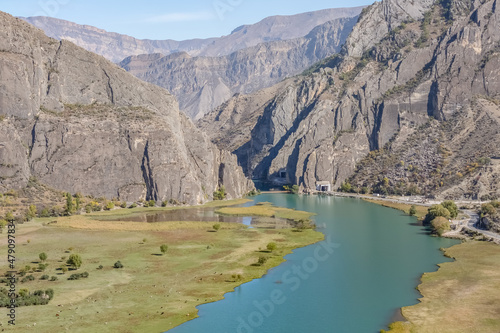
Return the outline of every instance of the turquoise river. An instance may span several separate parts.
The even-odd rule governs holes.
[[[326,333],[376,333],[398,318],[399,308],[417,303],[420,296],[416,288],[423,273],[437,270],[437,264],[448,261],[439,249],[457,244],[457,241],[428,236],[424,227],[416,225],[416,219],[405,215],[401,212],[357,199],[316,196],[306,196],[279,194],[264,194],[255,198],[255,202],[271,202],[276,205],[316,213],[315,220],[319,231],[325,234],[325,241],[295,251],[286,257],[286,262],[272,269],[263,277],[245,284],[226,294],[223,300],[198,307],[200,317],[168,331],[172,333],[299,333],[307,332]]]

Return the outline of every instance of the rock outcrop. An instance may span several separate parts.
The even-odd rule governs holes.
[[[330,181],[336,189],[349,177],[355,188],[385,189],[390,192],[397,188],[414,189],[418,192],[456,198],[499,193],[498,177],[500,172],[496,165],[496,157],[500,156],[497,117],[500,103],[499,16],[497,0],[483,2],[451,0],[444,1],[418,0],[410,2],[395,0],[383,0],[365,9],[344,46],[342,53],[314,66],[312,74],[288,80],[269,90],[276,93],[271,97],[264,93],[236,97],[198,123],[219,145],[235,151],[247,175],[261,179],[274,180],[286,171],[286,181],[314,190],[316,181]],[[226,123],[241,130],[238,143],[224,138],[230,131]],[[418,135],[428,128],[439,129],[436,136],[426,136],[424,142]],[[456,132],[440,128],[454,123]],[[250,101],[243,107],[233,105],[242,100]],[[383,164],[389,156],[400,159]],[[484,179],[484,187],[480,190],[476,185]],[[458,168],[469,168],[457,174]],[[448,177],[452,172],[457,178]]]
[[[180,112],[175,98],[162,88],[143,82],[102,57],[86,51],[70,42],[51,39],[42,32],[21,20],[0,12],[0,191],[26,186],[30,177],[35,177],[41,182],[60,190],[131,201],[142,199],[167,200],[174,199],[180,202],[195,204],[208,200],[219,186],[225,185],[230,198],[242,196],[252,188],[252,184],[248,181],[237,164],[236,157],[225,151],[221,151]]]
[[[272,85],[279,82],[285,78],[299,73],[316,62],[338,52],[345,41],[356,22],[358,17],[343,18],[328,22],[313,29],[307,36],[290,40],[264,43],[237,51],[227,56],[213,57],[192,57],[187,53],[179,53],[163,57],[159,54],[135,56],[130,57],[119,63],[122,67],[142,80],[155,84],[167,89],[178,98],[181,110],[194,119],[199,119],[205,114],[224,103],[236,93],[247,94]]]

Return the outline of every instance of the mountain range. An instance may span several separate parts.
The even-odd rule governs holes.
[[[270,86],[288,77],[299,73],[316,62],[339,51],[356,22],[357,18],[363,7],[331,9],[289,16],[277,16],[269,17],[255,24],[242,26],[234,30],[230,35],[208,40],[193,40],[180,42],[137,40],[130,37],[104,31],[93,27],[79,25],[69,22],[45,17],[23,18],[28,22],[42,29],[51,37],[68,40],[88,50],[102,55],[115,62],[122,60],[120,66],[143,80],[164,87],[177,97],[181,110],[194,119],[198,119],[222,104],[236,93],[250,93]]]
[[[385,193],[437,195],[446,198],[491,198],[499,195],[500,159],[500,62],[500,22],[497,0],[480,2],[452,0],[442,1],[421,0],[417,1],[383,0],[365,9],[340,53],[317,64],[307,74],[287,80],[255,94],[237,96],[198,122],[199,127],[211,136],[219,146],[235,152],[247,175],[252,178],[300,185],[304,189],[315,189],[318,181],[330,182],[335,189],[343,186],[347,190]]]
[[[180,113],[175,98],[165,89],[142,81],[101,57],[84,50],[67,41],[54,40],[22,21],[3,13],[0,28],[0,108],[2,116],[0,141],[1,171],[0,187],[5,189],[26,184],[31,177],[65,191],[131,199],[141,198],[172,199],[192,203],[209,199],[213,190],[225,185],[233,198],[253,188],[245,177],[285,184],[298,184],[304,192],[315,189],[318,182],[327,182],[346,191],[435,196],[456,199],[464,198],[485,200],[500,196],[500,35],[498,1],[452,0],[383,0],[363,9],[357,19],[340,18],[320,24],[308,35],[285,41],[271,41],[217,57],[201,57],[187,52],[167,55],[152,54],[129,58],[126,65],[140,77],[144,72],[160,80],[163,71],[179,82],[189,82],[183,72],[198,74],[197,69],[206,68],[202,76],[210,85],[206,94],[217,94],[218,82],[209,77],[231,77],[238,82],[221,89],[219,101],[207,99],[206,105],[222,104],[197,121],[198,130],[187,117]],[[324,58],[298,75],[266,84],[262,90],[248,78],[260,76],[274,78],[273,68],[291,68],[277,50],[289,48],[295,42],[291,59],[302,60],[318,43],[340,52],[312,52],[318,58]],[[233,75],[223,76],[216,63],[226,66],[243,66]],[[342,46],[334,39],[349,29],[353,25]],[[205,89],[204,84],[184,92],[188,101],[197,89]],[[194,103],[198,111],[191,114],[193,118],[201,117],[199,104]],[[234,87],[242,89],[225,101]],[[259,73],[245,76],[243,68]],[[252,59],[259,59],[259,65],[252,64]]]

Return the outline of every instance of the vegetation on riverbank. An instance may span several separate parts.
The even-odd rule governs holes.
[[[423,274],[422,283],[418,288],[423,296],[419,304],[403,308],[402,313],[408,322],[399,322],[392,324],[387,332],[396,333],[424,332],[429,333],[468,332],[495,333],[500,331],[500,260],[500,246],[491,243],[481,242],[467,242],[445,250],[446,255],[456,259],[454,262],[449,262],[439,265],[440,269],[436,272]]]
[[[391,208],[403,211],[404,212],[408,215],[412,215],[410,212],[413,206],[415,209],[415,214],[413,214],[415,216],[420,220],[424,219],[428,212],[428,207],[419,205],[399,203],[397,202],[384,201],[380,200],[364,198],[365,201],[381,205],[385,207]]]
[[[269,269],[281,263],[284,256],[293,250],[322,240],[324,235],[311,229],[297,232],[291,229],[248,229],[239,223],[220,223],[221,227],[216,233],[213,229],[213,223],[199,222],[138,223],[134,222],[106,221],[103,217],[113,220],[132,214],[151,212],[151,208],[124,209],[78,216],[38,219],[32,222],[16,225],[16,269],[40,261],[39,254],[45,252],[47,267],[44,272],[29,272],[36,278],[17,287],[31,291],[50,288],[54,290],[54,297],[48,305],[18,308],[16,324],[10,331],[17,332],[50,332],[67,330],[73,332],[156,332],[165,331],[195,317],[197,305],[218,300],[226,293],[243,283],[262,276]],[[65,273],[61,268],[71,254],[79,254],[82,259],[81,267],[77,270]],[[90,272],[88,279],[68,280],[72,273]],[[0,235],[0,247],[4,248],[7,244],[6,233]],[[56,276],[57,280],[51,281],[42,279],[42,275]],[[161,245],[168,245],[168,250],[164,254],[160,251]],[[1,263],[1,272],[7,272],[7,263]],[[267,258],[262,265],[254,265],[262,257]],[[271,253],[267,248],[270,243],[276,244]],[[215,206],[228,204],[219,201]],[[0,319],[3,325],[7,324],[5,319]],[[119,261],[121,268],[115,267]]]

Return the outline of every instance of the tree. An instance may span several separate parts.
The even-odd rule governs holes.
[[[340,191],[341,189],[341,193],[342,192],[348,193],[352,191],[352,185],[347,181],[345,181],[341,186]]]
[[[26,213],[26,219],[27,221],[31,221],[32,219],[36,217],[37,213],[37,208],[34,204],[30,205]]]
[[[43,252],[39,254],[39,258],[43,263],[46,259],[47,261],[47,254],[44,252]]]
[[[256,263],[260,266],[264,265],[267,262],[268,258],[263,256],[260,256],[258,260],[258,263]]]
[[[271,252],[272,252],[277,249],[277,244],[274,242],[272,242],[267,245],[267,249]]]
[[[432,220],[431,225],[435,233],[436,233],[440,236],[447,231],[451,230],[450,229],[450,223],[448,219],[440,216]]]
[[[69,257],[68,261],[67,259],[67,264],[71,266],[75,269],[77,269],[81,267],[82,263],[82,259],[80,255],[76,254],[71,254]]]
[[[438,217],[443,217],[447,219],[449,219],[451,215],[449,211],[444,207],[440,204],[439,204],[431,206],[428,210],[428,214],[426,216],[426,221],[429,222],[433,220]]]
[[[76,207],[75,209],[77,212],[80,211],[81,207],[81,196],[83,196],[79,193],[78,192],[75,196]]]
[[[168,249],[168,246],[164,244],[160,246],[160,250],[162,253],[163,254],[167,253]]]
[[[411,216],[415,216],[417,212],[416,207],[415,205],[412,205],[409,211],[409,215]]]
[[[226,192],[225,187],[223,184],[218,190],[213,193],[213,196],[214,200],[223,200],[225,199],[227,195]]]
[[[450,217],[452,218],[456,218],[458,215],[458,208],[454,201],[448,200],[449,201],[444,201],[441,205],[445,208],[450,212]]]
[[[73,198],[71,194],[70,193],[66,193],[66,201],[65,212],[67,215],[71,215],[74,211]]]
[[[221,224],[215,224],[214,223],[213,228],[216,232],[220,230],[221,226]]]
[[[497,212],[494,206],[493,205],[488,203],[489,204],[483,204],[481,207],[481,214],[484,215],[488,215],[493,216],[497,214]]]
[[[300,189],[298,185],[294,185],[290,186],[286,185],[288,186],[283,186],[284,190],[292,194],[298,194]]]
[[[155,200],[151,200],[148,202],[148,206],[151,207],[155,207],[156,205],[156,201]]]

